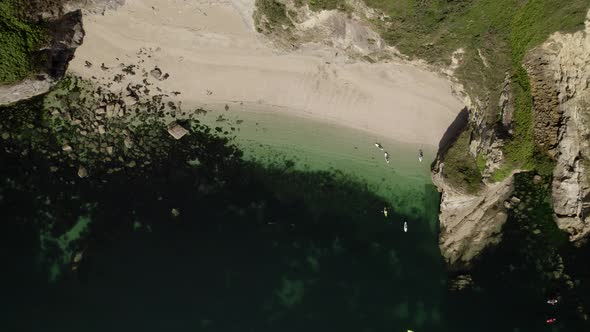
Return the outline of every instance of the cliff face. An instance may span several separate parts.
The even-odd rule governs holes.
[[[535,137],[546,138],[542,141],[551,152],[558,163],[553,172],[552,196],[556,222],[561,229],[569,233],[571,241],[577,241],[586,237],[590,232],[590,91],[590,11],[585,30],[572,34],[556,33],[545,43],[532,51],[526,59],[526,66],[530,76],[535,79],[531,81],[535,108]]]
[[[35,55],[36,61],[40,70],[37,74],[35,78],[29,78],[16,84],[4,86],[0,86],[0,105],[9,104],[45,93],[56,84],[59,79],[64,76],[70,61],[74,56],[75,51],[83,42],[84,34],[81,11],[79,9],[68,13],[54,17],[47,13],[38,15],[45,17],[47,28],[46,33],[49,38],[49,42]]]

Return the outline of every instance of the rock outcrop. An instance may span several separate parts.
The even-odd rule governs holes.
[[[342,53],[355,58],[364,58],[370,61],[376,61],[389,58],[405,58],[396,48],[388,45],[374,29],[367,23],[367,19],[371,19],[376,17],[374,10],[368,7],[361,1],[350,0],[346,3],[352,9],[350,14],[337,10],[312,11],[308,5],[300,5],[297,1],[291,0],[278,1],[285,7],[285,16],[282,22],[272,22],[259,6],[254,13],[256,29],[271,38],[276,45],[282,48],[291,49],[307,48],[316,49],[320,46],[327,46]]]
[[[552,196],[556,222],[559,228],[568,232],[572,242],[584,239],[590,232],[590,56],[590,11],[585,30],[571,34],[554,33],[547,42],[531,51],[527,57],[526,64],[530,75],[536,79],[532,83],[532,91],[534,96],[535,120],[535,136],[547,143],[546,147],[551,151],[557,162],[553,173]]]
[[[513,191],[513,177],[511,176],[502,182],[489,185],[478,194],[472,195],[462,193],[446,183],[442,175],[444,164],[439,162],[435,167],[433,175],[433,182],[442,193],[441,203],[439,247],[449,269],[454,270],[467,270],[471,267],[473,260],[488,246],[498,244],[501,240],[501,230],[508,217],[505,202]]]
[[[46,24],[47,28],[46,34],[50,37],[50,41],[35,56],[36,61],[40,70],[35,79],[30,78],[18,83],[12,85],[0,86],[0,105],[9,104],[45,93],[55,85],[60,78],[64,76],[70,61],[73,57],[76,49],[83,43],[84,33],[82,22],[82,14],[80,10],[76,10],[54,18],[49,18]],[[43,16],[48,17],[49,14]]]

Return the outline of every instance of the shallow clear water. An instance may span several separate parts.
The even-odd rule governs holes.
[[[200,119],[212,126],[221,125],[226,129],[241,120],[242,121],[230,135],[236,137],[236,143],[245,151],[245,158],[265,164],[272,164],[285,160],[295,161],[295,168],[303,171],[326,170],[339,170],[349,177],[366,183],[372,191],[387,200],[396,211],[418,218],[431,213],[432,206],[426,207],[423,200],[431,197],[433,188],[430,176],[430,164],[435,159],[436,150],[433,146],[403,143],[366,132],[294,116],[273,113],[243,112],[230,112],[221,113],[230,125],[213,121],[219,117],[219,112],[210,113]],[[419,148],[423,150],[425,159],[421,162],[417,161]],[[385,162],[384,151],[390,154],[390,164]],[[384,152],[375,146],[376,141],[383,146]]]

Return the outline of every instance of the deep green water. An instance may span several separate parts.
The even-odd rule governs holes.
[[[551,313],[542,304],[544,294],[505,290],[539,281],[527,274],[518,274],[525,280],[513,284],[502,260],[513,255],[516,262],[522,258],[509,246],[499,259],[490,259],[476,275],[488,283],[462,294],[448,292],[447,277],[437,246],[438,195],[428,180],[428,163],[417,164],[414,147],[381,141],[394,155],[391,165],[385,165],[379,151],[369,144],[378,137],[359,138],[364,134],[309,124],[302,146],[292,129],[268,134],[257,144],[254,133],[237,139],[245,152],[245,159],[224,158],[234,149],[222,141],[208,140],[205,149],[194,147],[205,138],[194,135],[169,145],[168,158],[142,173],[130,170],[118,174],[96,173],[88,179],[79,180],[74,169],[65,166],[57,174],[47,171],[48,161],[32,148],[22,155],[23,144],[3,139],[0,157],[0,211],[4,224],[1,234],[3,269],[2,331],[407,331],[584,331],[561,325],[550,330],[543,321]],[[75,272],[70,263],[76,251],[85,253]],[[411,197],[412,209],[404,209],[403,187]],[[541,209],[545,208],[542,194],[532,200]],[[544,249],[532,237],[529,248]],[[410,231],[403,233],[401,221],[408,220]],[[384,205],[392,208],[386,219],[381,212]],[[195,166],[185,162],[196,158],[202,161]],[[257,120],[259,128],[268,128],[262,118]],[[322,133],[325,141],[314,141]],[[517,228],[512,234],[520,241]],[[388,196],[388,188],[397,188]]]

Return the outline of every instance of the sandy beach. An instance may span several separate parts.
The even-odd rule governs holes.
[[[85,39],[69,68],[70,73],[111,84],[111,89],[123,89],[130,82],[136,84],[146,80],[162,91],[177,92],[175,98],[185,105],[221,111],[228,104],[230,111],[247,111],[286,113],[364,130],[402,142],[436,146],[445,131],[464,105],[452,94],[450,81],[411,64],[400,63],[371,63],[355,61],[325,46],[314,50],[280,52],[254,31],[252,22],[253,0],[216,1],[152,0],[127,0],[126,4],[115,11],[108,11],[103,15],[88,15],[84,17]],[[144,74],[128,75],[120,82],[112,83],[112,76],[128,64],[134,64],[143,70]],[[156,67],[170,76],[165,80],[157,80],[145,74]]]

